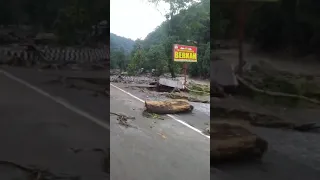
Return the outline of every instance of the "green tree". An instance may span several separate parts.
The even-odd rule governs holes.
[[[136,41],[130,56],[130,69],[136,72],[139,68],[143,68],[147,70],[155,69],[158,75],[169,72],[173,78],[176,73],[181,73],[183,63],[173,62],[172,51],[173,44],[194,45],[198,47],[198,63],[192,63],[190,66],[190,73],[195,76],[209,77],[208,75],[210,64],[209,52],[207,50],[210,45],[210,8],[209,10],[210,0],[203,0],[199,3],[187,4],[177,12],[174,13],[173,17],[168,19],[155,29],[153,32],[149,33],[145,39]],[[146,58],[136,58],[140,51],[145,52]],[[144,63],[136,63],[143,60]],[[196,40],[196,44],[192,43]]]
[[[128,65],[128,73],[131,75],[135,75],[139,69],[144,67],[146,60],[146,52],[141,48],[142,49],[137,49],[133,55],[131,61],[130,59],[130,63]]]
[[[162,2],[169,4],[169,12],[165,15],[168,22],[168,29],[167,34],[168,32],[168,37],[172,36],[174,31],[173,25],[174,25],[173,19],[174,15],[178,14],[180,11],[181,10],[187,8],[189,4],[196,2],[193,0],[147,0],[150,2],[156,5],[157,6]],[[174,78],[175,76],[174,63],[173,61],[168,59],[168,67],[172,77]]]
[[[167,60],[168,58],[165,52],[165,49],[163,45],[161,44],[157,45],[155,45],[151,46],[151,47],[147,53],[147,59],[149,67],[156,70],[156,75],[159,76],[163,74],[166,70],[168,60],[167,62]]]
[[[121,71],[125,70],[126,64],[126,58],[125,53],[123,48],[119,49],[121,50],[116,51],[115,57],[117,61],[117,65]]]

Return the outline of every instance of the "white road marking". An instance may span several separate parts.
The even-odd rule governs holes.
[[[86,118],[100,126],[106,129],[110,130],[110,126],[106,123],[102,122],[104,121],[99,119],[95,117],[94,117],[87,113],[75,107],[60,99],[55,97],[44,91],[38,88],[19,78],[9,73],[2,70],[0,70],[0,73],[4,74],[7,77],[24,85],[42,95],[50,99],[59,104],[72,111]]]
[[[205,134],[200,130],[190,125],[182,120],[178,119],[176,116],[169,114],[165,114],[169,117],[180,123],[189,128],[206,137],[210,139],[210,136],[209,136]],[[145,102],[145,101],[126,91],[120,88],[115,85],[110,83],[110,85],[119,90],[125,93],[143,103]]]

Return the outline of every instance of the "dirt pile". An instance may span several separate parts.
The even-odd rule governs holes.
[[[111,75],[110,78],[110,82],[120,83],[131,84],[148,84],[156,82],[156,78],[144,76],[134,76],[118,75]]]

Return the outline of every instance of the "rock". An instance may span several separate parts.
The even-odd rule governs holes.
[[[238,86],[238,83],[236,77],[230,64],[228,64],[228,62],[224,60],[217,60],[211,62],[211,70],[210,74],[211,82],[215,82],[219,84],[220,86],[225,87],[234,87]]]
[[[179,113],[190,112],[193,110],[193,106],[189,104],[190,103],[186,100],[180,99],[175,99],[177,100],[158,101],[145,101],[145,103],[146,111],[150,113],[163,114],[174,114]]]
[[[163,86],[167,86],[173,88],[180,89],[184,89],[184,86],[182,82],[178,80],[176,80],[165,78],[160,78],[159,80],[159,84]]]
[[[245,128],[239,125],[226,123],[217,122],[215,123],[211,123],[210,131],[211,151],[210,155],[211,157],[211,163],[215,164],[220,163],[234,161],[256,159],[260,159],[268,149],[268,143],[263,139],[252,133]]]

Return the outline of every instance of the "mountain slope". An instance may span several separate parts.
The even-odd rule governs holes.
[[[133,40],[123,37],[117,35],[113,33],[110,33],[110,46],[111,50],[120,50],[120,48],[123,48],[125,52],[126,53],[130,53],[132,51],[133,47],[133,46],[135,43]]]

